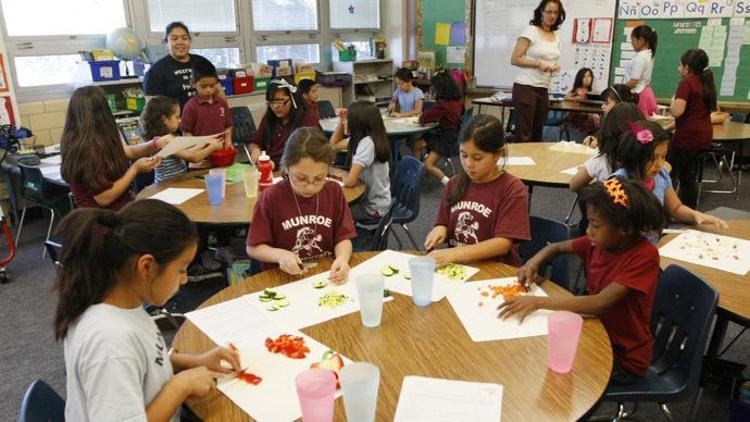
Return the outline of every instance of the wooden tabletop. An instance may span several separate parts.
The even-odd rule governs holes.
[[[750,320],[750,275],[746,274],[742,276],[719,270],[683,261],[661,257],[662,269],[671,264],[677,264],[701,276],[719,292],[719,307],[743,318]],[[719,230],[713,225],[698,226],[694,228],[704,231],[750,240],[750,220],[731,220],[727,222],[731,227],[727,230]],[[659,248],[675,238],[678,234],[667,234],[658,241]]]
[[[206,175],[207,171],[202,172],[192,172],[165,182],[152,184],[138,193],[137,199],[143,199],[148,198],[168,188],[181,188],[204,189],[204,191],[179,205],[176,206],[185,213],[192,222],[207,224],[249,224],[252,220],[254,206],[257,198],[246,198],[243,182],[226,185],[226,194],[220,206],[210,205],[205,187],[205,181],[198,176]],[[351,202],[359,198],[364,193],[365,187],[362,183],[352,188],[342,187],[347,202]]]
[[[738,142],[750,140],[750,124],[730,121],[727,121],[722,124],[717,125],[713,125],[713,140],[716,142],[731,142],[733,141]]]
[[[582,166],[591,155],[579,152],[580,144],[569,151],[551,150],[550,148],[559,143],[529,142],[522,143],[510,143],[506,145],[508,157],[531,157],[537,165],[505,165],[504,169],[527,184],[552,187],[567,187],[572,176],[560,172],[571,167]]]
[[[587,113],[603,114],[604,112],[601,107],[601,105],[597,105],[581,103],[574,101],[562,100],[564,101],[549,101],[549,110],[565,111]],[[483,106],[493,106],[509,108],[513,108],[512,103],[504,103],[497,99],[493,99],[492,97],[487,97],[485,98],[479,98],[472,100],[472,104]]]
[[[574,366],[569,374],[557,374],[547,369],[547,336],[476,343],[472,341],[446,299],[424,308],[413,307],[410,297],[394,294],[394,301],[384,304],[381,327],[364,328],[357,312],[301,330],[354,361],[369,361],[380,367],[381,375],[376,421],[392,421],[396,410],[403,377],[414,375],[500,384],[504,385],[502,412],[503,421],[575,420],[589,410],[602,394],[608,382],[612,363],[612,351],[606,332],[598,319],[586,318]],[[252,419],[223,394],[213,391],[207,398],[187,401],[192,410],[207,421],[247,421]],[[200,306],[204,307],[235,298],[266,287],[280,285],[297,279],[276,270],[261,273],[221,291]],[[203,352],[215,346],[212,341],[187,320],[174,338],[174,347],[183,352]],[[495,262],[478,264],[482,271],[475,278],[486,279],[515,275],[514,268]],[[567,291],[549,281],[541,286],[551,296],[570,295]],[[336,400],[335,421],[345,421],[343,400]],[[355,265],[374,255],[370,252],[354,254],[351,264]],[[332,261],[323,259],[314,271],[327,271]]]
[[[437,127],[438,123],[430,123],[423,126],[409,122],[413,119],[407,118],[398,118],[384,117],[383,119],[386,130],[388,136],[401,136],[412,135],[427,132]],[[332,133],[335,129],[339,120],[338,118],[331,118],[327,119],[320,119],[320,125],[325,133]]]

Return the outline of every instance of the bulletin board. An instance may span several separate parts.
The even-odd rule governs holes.
[[[466,50],[466,41],[468,34],[466,19],[467,13],[467,7],[470,7],[471,1],[459,0],[419,0],[417,8],[419,49],[427,49],[436,51],[436,64],[441,67],[463,69],[465,66]]]
[[[558,31],[561,47],[561,73],[552,80],[550,91],[560,93],[569,91],[572,86],[575,75],[581,67],[590,67],[594,73],[594,90],[599,91],[607,86],[609,72],[616,1],[610,0],[575,0],[577,1],[562,1],[566,12],[566,20]],[[475,0],[473,12],[473,65],[477,86],[483,86],[499,88],[511,88],[520,69],[509,63],[518,37],[528,25],[539,2],[534,0],[499,1],[495,0]]]
[[[635,25],[646,24],[657,31],[658,40],[651,85],[658,98],[669,98],[675,94],[680,78],[677,70],[682,53],[691,48],[702,48],[709,54],[709,66],[713,72],[719,100],[747,102],[750,98],[750,47],[750,3],[745,3],[748,9],[720,7],[727,4],[723,1],[679,1],[657,2],[645,8],[637,2],[620,1],[615,31],[610,80],[614,83],[622,82],[625,67],[633,53],[629,35]]]

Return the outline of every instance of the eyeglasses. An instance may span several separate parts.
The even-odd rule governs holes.
[[[266,101],[266,103],[269,107],[274,108],[278,108],[283,107],[286,103],[290,101],[290,99],[288,98],[284,100],[280,100]]]
[[[294,184],[299,186],[320,185],[325,184],[328,179],[328,175],[323,175],[313,178],[315,179],[309,180],[304,177],[300,177],[296,175],[290,174],[290,181]]]
[[[545,10],[544,9],[543,14],[548,15],[559,15],[559,10]]]

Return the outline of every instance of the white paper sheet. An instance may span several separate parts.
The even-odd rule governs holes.
[[[704,266],[744,276],[750,269],[750,241],[727,236],[718,235],[694,230],[687,230],[659,249],[661,256]]]
[[[498,384],[480,383],[413,376],[406,376],[403,381],[394,422],[450,422],[461,421],[484,422],[501,422],[503,386]]]
[[[356,275],[370,273],[381,274],[382,269],[387,266],[392,266],[398,269],[398,273],[385,277],[385,287],[394,292],[408,296],[412,296],[412,290],[411,281],[405,277],[410,273],[408,260],[416,256],[391,250],[386,250],[358,265],[354,268],[350,274],[350,280],[356,280]],[[432,295],[432,301],[435,302],[442,300],[456,285],[457,287],[480,271],[478,268],[462,265],[466,271],[466,277],[460,281],[454,281],[442,274],[435,274]]]
[[[191,312],[185,313],[186,317],[218,345],[226,346],[231,342],[241,342],[246,338],[253,338],[267,333],[274,328],[271,322],[264,313],[250,305],[251,301],[249,294],[241,297]]]
[[[259,298],[264,290],[252,293],[248,295],[251,305],[264,314],[272,321],[282,327],[293,329],[299,329],[314,325],[352,313],[358,312],[360,308],[356,286],[356,274],[352,268],[347,282],[340,285],[329,283],[326,287],[318,289],[313,287],[313,283],[320,281],[328,282],[329,272],[320,273],[295,282],[272,288],[276,293],[286,296],[289,306],[273,311],[266,310],[272,302],[261,302]],[[333,291],[349,296],[349,301],[335,308],[322,307],[318,305],[319,298],[324,294]],[[393,297],[384,298],[384,301],[391,301]]]
[[[58,164],[58,166],[42,166],[38,167],[40,170],[43,176],[51,178],[59,178],[61,174],[61,168]]]
[[[578,171],[579,166],[576,166],[572,167],[562,170],[561,173],[572,176],[576,175]]]
[[[186,137],[175,137],[163,148],[155,155],[162,157],[162,158],[167,157],[176,153],[203,144],[220,134],[213,134],[215,135]]]
[[[519,319],[514,316],[504,320],[497,319],[497,306],[504,302],[502,295],[494,299],[491,295],[483,297],[482,292],[488,291],[490,285],[507,285],[517,282],[515,277],[495,279],[466,283],[451,291],[448,296],[448,300],[471,338],[475,342],[510,339],[526,337],[547,335],[547,319],[550,311],[542,310],[535,311],[526,317],[523,322],[519,324]],[[547,296],[538,286],[533,285],[531,293],[536,296]]]
[[[586,145],[573,142],[561,141],[556,143],[549,147],[549,151],[554,151],[572,153],[576,153],[588,155],[594,155],[599,151]]]
[[[173,205],[179,205],[199,194],[205,190],[203,189],[181,188],[168,188],[150,197],[150,199],[157,199]]]
[[[499,166],[504,164],[509,165],[519,165],[532,166],[536,165],[535,161],[531,157],[525,156],[511,156],[509,157],[504,157],[499,159],[497,163]]]
[[[60,155],[55,155],[53,156],[47,157],[40,160],[41,163],[48,164],[61,164],[62,162],[62,156]]]

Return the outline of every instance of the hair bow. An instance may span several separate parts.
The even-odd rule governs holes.
[[[616,178],[611,178],[604,183],[604,187],[611,199],[613,204],[617,205],[618,204],[626,208],[628,207],[628,196],[621,182]]]
[[[651,143],[654,139],[653,133],[648,129],[638,125],[638,124],[628,121],[628,125],[632,134],[636,137],[637,141],[644,145]]]
[[[275,84],[279,86],[288,90],[295,110],[297,107],[294,94],[296,93],[298,89],[295,85],[291,84],[285,79],[275,79],[270,81],[270,84]]]

